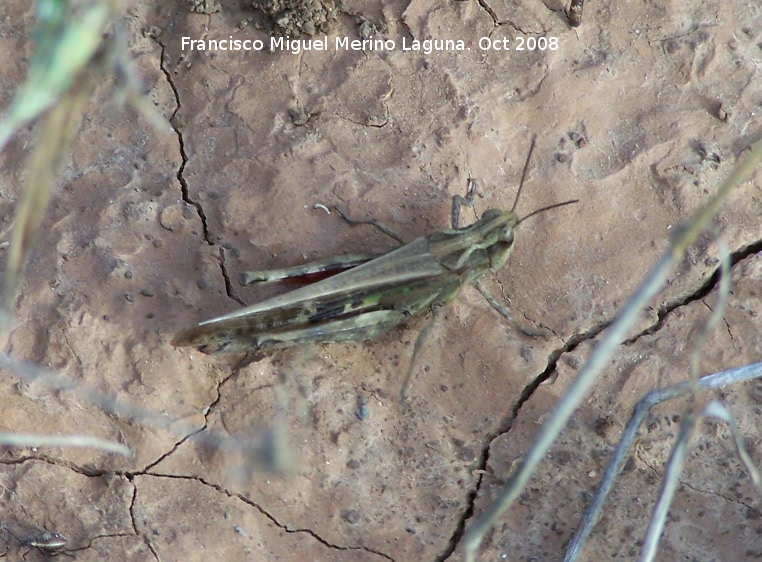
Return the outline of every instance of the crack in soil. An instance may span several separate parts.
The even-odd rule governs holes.
[[[226,292],[228,297],[236,301],[240,305],[244,307],[247,305],[236,293],[231,282],[227,267],[225,255],[225,247],[221,245],[220,250],[219,262],[224,281]]]
[[[181,186],[182,196],[184,202],[194,207],[199,215],[202,223],[203,233],[204,239],[209,245],[213,245],[210,238],[206,216],[200,203],[192,199],[189,194],[188,185],[187,181],[184,176],[184,172],[189,160],[185,145],[184,137],[182,129],[178,125],[177,120],[177,116],[181,108],[181,100],[179,91],[172,78],[171,72],[166,67],[166,46],[156,37],[151,37],[160,48],[160,61],[159,68],[164,75],[175,99],[176,107],[169,119],[171,125],[178,138],[179,148],[182,161],[178,168],[176,176]]]
[[[690,483],[680,480],[680,484],[693,491],[700,494],[704,494],[720,498],[730,503],[740,505],[744,507],[755,517],[759,517],[760,513],[759,509],[753,505],[747,503],[740,500],[731,498],[723,494],[709,490],[704,490],[691,485]]]
[[[221,486],[207,481],[200,477],[182,475],[142,473],[141,476],[172,479],[179,480],[186,480],[196,482],[232,499],[236,499],[256,510],[278,528],[289,534],[303,533],[308,535],[324,546],[333,550],[346,551],[359,551],[368,552],[374,554],[392,562],[396,560],[389,555],[371,548],[363,546],[343,546],[332,543],[322,537],[316,532],[311,529],[293,529],[278,521],[278,519],[255,502],[240,494],[228,491]],[[132,504],[129,512],[132,514]]]
[[[634,442],[634,449],[632,452],[632,456],[638,459],[642,463],[653,473],[652,476],[655,481],[659,479],[664,477],[663,471],[659,470],[643,457],[641,453],[641,448],[637,446],[637,442]]]
[[[478,4],[481,6],[484,11],[486,11],[493,21],[494,26],[496,27],[500,25],[499,19],[495,11],[491,7],[485,0],[478,0]]]
[[[137,475],[146,475],[159,464],[173,454],[186,442],[197,437],[197,443],[209,445],[216,450],[233,451],[243,455],[250,461],[255,461],[267,470],[279,470],[279,455],[272,451],[275,447],[272,441],[274,437],[272,432],[265,432],[259,436],[259,442],[253,445],[243,444],[242,438],[237,436],[225,426],[223,417],[221,421],[223,428],[227,435],[222,431],[210,428],[209,416],[221,401],[223,396],[222,387],[239,375],[240,371],[251,363],[251,358],[247,357],[234,366],[229,374],[222,379],[215,387],[216,397],[203,409],[204,423],[201,427],[189,431],[175,442],[169,449],[141,470],[124,474]],[[252,393],[263,389],[272,388],[274,384],[268,383],[252,388],[248,391]]]
[[[133,473],[131,474],[143,474],[150,470],[176,452],[180,446],[190,439],[208,429],[208,423],[205,421],[204,425],[200,428],[184,436],[180,439],[171,447],[166,452],[162,454],[155,460],[146,465],[141,471]]]
[[[148,537],[143,535],[138,529],[136,522],[136,519],[134,511],[135,504],[137,497],[137,485],[134,481],[134,476],[125,475],[133,487],[133,491],[129,509],[130,519],[135,535],[141,538],[143,542],[153,555],[154,559],[158,561],[160,560],[158,554]]]
[[[493,29],[490,33],[490,37],[494,33],[497,28],[504,26],[510,27],[510,28],[519,33],[526,35],[538,35],[535,33],[526,31],[509,19],[502,21],[499,18],[496,12],[486,0],[479,0],[478,2],[484,11],[488,13],[493,22]]]
[[[105,534],[97,535],[88,538],[87,544],[81,547],[71,549],[64,551],[69,553],[74,552],[78,552],[86,550],[92,548],[92,543],[101,539],[117,538],[124,537],[132,537],[136,536],[135,534],[121,533],[112,533],[110,534]]]
[[[166,68],[166,55],[167,47],[160,41],[158,37],[153,37],[154,42],[161,48],[161,52],[159,56],[159,68],[166,79],[175,98],[176,107],[169,119],[172,129],[177,136],[177,140],[180,148],[180,155],[182,161],[177,169],[177,181],[179,181],[183,196],[183,201],[189,205],[193,206],[201,219],[201,223],[204,233],[204,241],[211,246],[215,245],[209,240],[209,227],[206,220],[206,215],[200,203],[192,199],[188,191],[188,182],[185,178],[185,168],[188,164],[188,154],[185,148],[185,140],[182,129],[178,126],[177,119],[177,115],[180,111],[181,106],[180,101],[180,92],[172,79],[172,73]]]
[[[344,121],[361,127],[378,128],[383,128],[389,124],[389,120],[388,109],[386,113],[383,117],[378,117],[374,115],[369,115],[364,122],[357,121],[349,117],[346,117],[337,113],[333,113],[334,116]]]
[[[704,494],[720,498],[730,503],[744,506],[746,508],[758,518],[760,511],[754,506],[740,500],[732,498],[718,492],[710,490],[705,490],[692,485],[681,477],[679,479],[679,485],[700,494]],[[647,468],[653,472],[655,478],[662,480],[665,478],[665,474],[664,469],[659,470],[643,457],[640,450],[636,448],[633,453]],[[680,474],[681,476],[685,470],[681,469]]]
[[[722,321],[731,343],[735,351],[738,352],[739,350],[736,344],[730,325],[723,316]],[[702,304],[712,313],[714,313],[714,309],[705,301],[702,300]]]
[[[177,179],[180,184],[183,202],[195,208],[201,221],[204,241],[210,246],[214,246],[210,234],[207,217],[201,203],[195,200],[190,196],[188,183],[183,173],[189,161],[189,157],[186,149],[183,131],[176,120],[181,108],[181,99],[179,91],[172,78],[172,74],[166,66],[166,45],[156,37],[150,37],[160,48],[160,62],[159,67],[172,91],[176,103],[176,107],[169,119],[178,140],[181,162],[176,174]],[[224,280],[227,296],[243,306],[246,304],[236,295],[231,283],[225,263],[224,255],[221,248],[219,261],[221,272]]]
[[[53,457],[43,454],[37,455],[25,455],[17,458],[0,460],[0,465],[6,465],[10,466],[30,462],[43,462],[49,465],[63,467],[83,476],[90,477],[99,477],[104,475],[106,471],[100,471],[90,470],[79,466],[62,458]]]
[[[690,294],[679,297],[675,297],[672,301],[660,306],[657,310],[657,322],[652,326],[646,329],[625,341],[623,345],[630,345],[642,337],[656,333],[665,325],[670,314],[675,310],[681,307],[704,298],[715,289],[719,283],[720,275],[720,269],[718,266],[714,271],[697,290]],[[762,252],[762,240],[753,243],[731,254],[729,260],[731,269],[740,262],[751,256]]]
[[[209,429],[209,424],[208,417],[219,403],[222,398],[222,386],[226,384],[231,379],[238,375],[242,366],[239,364],[233,368],[230,374],[222,379],[215,387],[216,396],[203,410],[204,424],[199,428],[188,433],[181,438],[171,447],[154,461],[145,466],[140,472],[134,474],[146,475],[148,472],[177,451],[186,442],[196,436],[201,434]],[[208,435],[208,440],[211,440],[214,446],[221,448],[222,443],[215,443],[215,433]]]

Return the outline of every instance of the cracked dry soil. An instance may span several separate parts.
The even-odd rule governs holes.
[[[248,3],[220,1],[220,12],[193,14],[183,1],[132,4],[124,18],[150,97],[175,128],[163,135],[111,103],[106,85],[92,99],[29,264],[8,351],[201,433],[216,430],[241,437],[282,419],[291,455],[291,475],[241,474],[240,459],[189,439],[187,433],[113,416],[68,393],[56,393],[3,373],[3,431],[89,434],[126,443],[136,454],[129,460],[89,449],[5,449],[0,457],[0,501],[3,523],[20,537],[45,528],[63,533],[78,560],[461,560],[460,536],[495,494],[617,309],[664,248],[671,228],[701,205],[759,131],[762,13],[755,1],[589,2],[581,28],[570,29],[559,2],[350,2],[332,34],[357,38],[359,21],[370,22],[387,37],[461,39],[474,48],[479,38],[558,37],[554,51],[374,52],[182,52],[180,38],[266,38],[252,26],[241,25],[252,13]],[[263,297],[267,290],[237,287],[238,274],[245,269],[287,266],[339,253],[378,253],[391,248],[387,240],[363,226],[351,228],[312,205],[341,205],[350,215],[380,219],[408,239],[446,226],[451,195],[463,193],[470,177],[479,181],[480,199],[462,218],[469,223],[488,208],[510,208],[532,134],[538,139],[518,213],[575,197],[579,204],[535,217],[518,227],[516,248],[506,268],[484,283],[517,317],[550,331],[548,339],[525,338],[468,288],[445,310],[422,351],[409,405],[395,400],[422,318],[369,343],[287,350],[241,368],[233,360],[169,346],[174,331]],[[706,236],[690,254],[615,358],[516,505],[490,534],[481,551],[482,560],[559,560],[635,402],[648,390],[687,378],[691,346],[715,305],[716,243]],[[707,422],[693,449],[662,542],[658,560],[742,560],[762,556],[762,522],[754,489],[735,455],[727,427]],[[703,374],[760,360],[761,211],[759,174],[734,192],[715,223],[734,254],[733,292],[722,323],[701,350]],[[660,406],[642,430],[636,449],[585,551],[584,560],[635,560],[684,403]],[[0,27],[3,108],[23,76],[33,9],[12,0]],[[7,238],[35,129],[22,133],[0,158],[0,213]],[[758,465],[762,458],[757,446],[762,386],[761,382],[723,390]],[[7,560],[21,560],[25,551],[6,533],[2,552]],[[26,560],[43,560],[46,554],[32,550]]]

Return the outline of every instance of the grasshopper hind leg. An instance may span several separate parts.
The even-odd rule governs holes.
[[[409,390],[413,380],[415,372],[416,360],[418,354],[429,334],[431,329],[439,316],[441,306],[432,306],[432,317],[428,324],[421,330],[416,340],[408,371],[401,390],[400,396],[403,401],[408,398]]]
[[[346,254],[297,266],[279,269],[255,271],[243,271],[239,277],[239,283],[243,286],[255,283],[268,283],[292,279],[304,279],[305,283],[310,281],[310,276],[324,278],[367,262],[379,256],[360,254]]]

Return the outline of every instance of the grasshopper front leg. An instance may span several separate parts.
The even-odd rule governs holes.
[[[545,336],[546,332],[525,327],[515,320],[512,317],[508,310],[498,302],[495,298],[482,288],[478,281],[473,284],[474,287],[491,306],[508,321],[513,324],[524,334],[530,337],[535,338]]]
[[[451,226],[453,230],[459,230],[459,220],[461,208],[464,205],[471,208],[473,206],[477,190],[477,182],[470,177],[468,178],[467,194],[465,198],[457,194],[453,198],[451,217]]]

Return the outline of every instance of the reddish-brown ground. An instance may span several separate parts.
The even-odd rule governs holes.
[[[155,421],[110,415],[75,393],[55,392],[2,373],[2,431],[93,435],[122,442],[135,452],[131,459],[88,449],[5,449],[0,456],[0,502],[3,525],[20,536],[44,528],[65,534],[78,560],[264,560],[429,561],[462,558],[461,533],[490,502],[616,311],[666,246],[671,230],[712,194],[750,142],[759,138],[762,95],[762,12],[756,1],[589,1],[581,28],[570,28],[559,1],[354,2],[338,17],[327,52],[183,52],[180,39],[268,39],[248,21],[252,8],[223,0],[219,13],[192,13],[187,2],[162,0],[131,5],[124,18],[132,52],[152,100],[175,128],[162,133],[111,101],[105,84],[91,101],[32,255],[6,351],[155,414]],[[235,358],[211,357],[169,344],[175,331],[260,298],[264,291],[237,286],[240,271],[293,265],[339,253],[379,253],[394,246],[371,228],[350,226],[313,205],[341,205],[351,216],[381,219],[407,240],[447,226],[451,196],[464,193],[470,177],[480,185],[476,206],[461,219],[470,223],[489,208],[511,208],[531,137],[538,139],[518,214],[574,197],[581,202],[531,219],[518,227],[516,249],[506,268],[483,282],[524,324],[545,327],[551,336],[535,340],[519,333],[470,288],[445,310],[420,355],[409,404],[396,399],[423,318],[370,342],[287,350],[238,369]],[[692,348],[718,299],[708,281],[718,266],[715,234],[702,237],[615,358],[512,510],[503,517],[480,551],[481,560],[559,560],[635,403],[647,390],[687,379]],[[723,424],[705,423],[691,453],[661,544],[659,560],[751,560],[762,556],[760,504]],[[717,230],[736,257],[729,307],[701,351],[702,374],[758,361],[762,355],[759,246],[762,230],[759,174],[733,193],[717,219]],[[652,415],[583,555],[584,560],[635,560],[685,402],[662,405]],[[6,107],[25,72],[33,13],[27,2],[6,2],[0,26],[0,106]],[[288,475],[248,471],[239,455],[188,439],[191,430],[255,440],[265,428],[281,428],[288,455]],[[24,131],[0,157],[1,242],[8,239],[35,130]],[[757,463],[762,382],[723,390]],[[334,50],[333,37],[356,38],[370,27],[398,43],[393,51]],[[487,51],[477,48],[479,39],[551,38],[556,49]],[[463,52],[402,51],[402,43],[425,38],[463,40]],[[3,549],[8,560],[20,560],[25,550],[5,532]],[[520,403],[542,373],[553,375]]]

